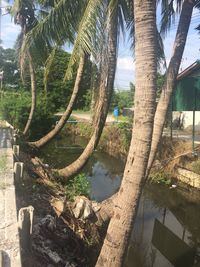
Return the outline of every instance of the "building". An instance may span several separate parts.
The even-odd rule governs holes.
[[[178,75],[175,89],[173,95],[172,99],[173,121],[178,120],[182,125],[184,129],[192,129],[194,124],[196,131],[200,131],[200,60],[198,60],[195,62]]]

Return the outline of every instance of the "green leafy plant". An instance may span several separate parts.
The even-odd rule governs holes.
[[[66,194],[69,200],[74,200],[75,197],[80,195],[84,195],[84,196],[88,197],[90,192],[90,185],[85,174],[83,173],[82,173],[78,175],[73,179],[69,180],[69,181],[66,186],[65,191],[66,189]]]
[[[161,171],[158,171],[151,173],[149,178],[151,183],[161,184],[170,185],[171,181],[170,176],[167,172]]]

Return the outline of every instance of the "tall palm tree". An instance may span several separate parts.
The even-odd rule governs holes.
[[[100,82],[98,100],[95,109],[95,114],[93,120],[93,131],[90,139],[82,154],[80,155],[78,159],[68,166],[60,170],[56,170],[58,174],[66,179],[70,177],[76,173],[84,166],[91,155],[97,146],[105,123],[110,103],[113,90],[116,69],[118,40],[119,27],[121,24],[123,15],[122,14],[122,10],[127,10],[127,2],[125,5],[124,1],[116,0],[111,0],[108,4],[108,22],[107,27],[105,32],[105,36],[106,36],[104,40],[105,44],[102,54],[102,60],[101,65],[102,65],[100,77]]]
[[[110,16],[105,38],[105,46],[103,50],[102,56],[102,60],[101,64],[102,64],[99,90],[98,98],[97,103],[95,109],[96,111],[93,120],[93,131],[90,139],[86,147],[78,159],[68,166],[62,169],[57,170],[58,174],[66,179],[70,177],[79,171],[85,164],[95,149],[98,144],[106,119],[110,103],[113,90],[116,69],[117,51],[118,22],[118,17],[114,13],[112,17]],[[114,12],[112,13],[118,12],[118,7]]]
[[[60,42],[68,41],[74,44],[74,49],[68,67],[66,71],[65,80],[71,76],[72,67],[77,60],[77,58],[80,58],[79,66],[74,87],[71,98],[65,111],[58,123],[51,131],[40,139],[34,142],[28,143],[39,148],[46,144],[61,131],[69,117],[70,116],[77,99],[78,93],[80,88],[80,84],[84,68],[86,57],[86,53],[91,53],[92,34],[97,31],[96,26],[97,24],[95,15],[101,16],[102,10],[102,5],[100,0],[95,0],[83,1],[79,7],[79,15],[81,12],[82,17],[76,15],[77,19],[70,24],[70,30],[68,34],[66,34],[66,23],[69,23],[68,13],[64,14],[63,13],[63,9],[68,9],[70,5],[70,1],[63,0],[58,2],[51,10],[48,16],[30,32],[28,38],[29,40],[33,38],[35,43],[39,39],[45,37],[47,41]],[[60,16],[60,20],[55,20],[54,17],[59,17],[62,13],[65,16]],[[74,41],[73,31],[78,33]],[[53,30],[49,30],[50,24]],[[73,9],[77,10],[77,5]],[[100,22],[103,20],[100,17]],[[101,26],[102,27],[100,23],[97,23]]]
[[[69,102],[67,107],[65,111],[56,125],[51,131],[44,136],[38,140],[33,142],[29,142],[29,144],[38,148],[42,147],[43,146],[49,142],[61,131],[69,117],[70,117],[72,111],[75,103],[76,103],[77,98],[80,87],[81,79],[83,74],[86,57],[84,53],[83,54],[80,59],[79,66],[77,72],[76,78],[73,91]]]
[[[108,42],[111,47],[110,51],[108,51],[108,64],[110,67],[107,72],[103,71],[101,76],[100,91],[96,115],[94,119],[94,130],[90,140],[82,155],[72,164],[63,169],[58,171],[60,175],[67,177],[71,176],[83,166],[96,147],[98,143],[106,118],[111,95],[112,93],[115,73],[116,57],[116,52],[114,46],[117,46],[118,30],[118,26],[116,26],[115,33],[111,33],[110,38]],[[79,53],[80,49],[93,54],[96,59],[97,55],[96,51],[100,51],[102,46],[103,32],[104,26],[102,22],[102,14],[105,13],[105,4],[98,0],[90,0],[87,5],[82,19],[81,19],[77,35],[74,46],[74,50],[65,76],[69,75],[71,67],[76,60],[77,52]],[[65,112],[56,126],[52,131],[43,138],[30,144],[40,147],[45,144],[61,130],[72,111],[75,96],[74,92],[77,93],[77,87],[75,86],[70,102]],[[109,1],[110,13],[114,13],[113,10],[115,10],[116,24],[119,20],[122,25],[123,16],[121,12],[122,8],[127,19],[127,16],[129,21],[130,19],[126,1],[115,1]],[[37,36],[37,29],[33,29],[34,33],[33,36]],[[104,81],[109,79],[106,85]],[[43,24],[43,32],[45,27]],[[109,41],[113,39],[113,43]],[[111,27],[110,30],[114,31]],[[105,63],[105,58],[103,60]],[[42,27],[38,25],[38,27]]]
[[[36,22],[35,11],[34,2],[33,0],[29,1],[21,0],[15,0],[11,10],[11,14],[14,18],[15,23],[20,25],[21,27],[21,32],[19,36],[19,38],[22,40],[18,40],[21,46],[22,46],[25,41],[26,35],[29,30],[34,27],[34,26]],[[35,74],[33,62],[30,50],[27,50],[26,53],[22,54],[21,55],[21,51],[19,51],[19,60],[20,70],[22,81],[23,79],[23,75],[25,60],[27,60],[29,65],[29,71],[31,80],[31,84],[32,100],[31,108],[27,122],[23,132],[24,135],[26,135],[30,127],[33,116],[36,106],[36,87]]]
[[[156,52],[156,0],[134,0],[135,36],[136,79],[135,104],[135,112],[131,143],[126,165],[122,181],[114,207],[114,212],[108,227],[107,233],[97,262],[95,267],[119,267],[123,266],[126,251],[134,219],[135,218],[139,199],[143,183],[150,150],[154,116],[156,103],[156,75],[157,71]]]
[[[150,155],[149,157],[147,170],[146,175],[147,177],[150,170],[154,160],[156,153],[162,134],[166,116],[170,101],[173,90],[175,86],[176,78],[177,77],[183,53],[191,20],[192,13],[194,5],[195,5],[195,1],[188,0],[184,0],[182,7],[178,26],[174,44],[173,53],[167,70],[165,82],[162,91],[157,107],[155,115],[154,124],[153,135]],[[166,31],[166,26],[170,26],[170,18],[165,17],[164,22],[166,22],[163,28],[164,31]],[[172,16],[172,10],[170,11],[169,5],[166,10],[168,16]]]

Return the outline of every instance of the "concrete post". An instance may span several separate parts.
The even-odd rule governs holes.
[[[33,224],[33,216],[34,208],[31,206],[27,206],[29,207],[24,207],[19,210],[18,219],[18,224],[20,233],[20,237],[21,243],[23,248],[30,249],[31,247],[31,239]]]
[[[22,162],[15,162],[14,167],[14,176],[16,181],[20,183],[23,179],[24,165],[24,163]]]
[[[19,145],[13,145],[13,150],[14,158],[14,162],[16,158],[17,160],[19,157],[19,152],[20,150]]]

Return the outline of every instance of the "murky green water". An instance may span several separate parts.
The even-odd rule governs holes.
[[[146,185],[140,200],[139,208],[126,259],[125,267],[200,267],[200,202],[195,202],[189,193],[182,189],[171,189],[158,185]],[[95,152],[93,156],[85,167],[83,171],[87,173],[91,186],[91,198],[100,201],[112,195],[119,187],[124,167],[124,163],[102,152]],[[77,137],[73,139],[67,137],[62,139],[58,139],[44,148],[40,156],[48,163],[58,168],[66,166],[78,157],[87,141],[85,139]]]

